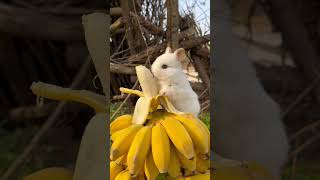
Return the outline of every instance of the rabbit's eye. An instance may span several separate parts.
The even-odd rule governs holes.
[[[167,69],[168,66],[165,64],[163,64],[162,67],[162,69]]]

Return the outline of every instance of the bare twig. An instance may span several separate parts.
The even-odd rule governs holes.
[[[313,89],[314,88],[319,84],[320,80],[320,76],[318,76],[312,83],[299,94],[296,98],[287,108],[281,115],[282,118],[284,118],[293,110],[295,106],[301,102]]]
[[[307,140],[301,145],[299,146],[289,154],[289,159],[292,159],[293,158],[304,150],[311,145],[316,142],[320,140],[320,133],[317,134]]]
[[[306,132],[310,130],[312,130],[318,126],[320,125],[320,120],[317,121],[312,123],[305,126],[299,130],[290,137],[290,141],[292,141],[296,139],[301,135]]]
[[[11,121],[20,122],[25,122],[31,119],[34,119],[43,118],[47,116],[55,109],[56,105],[56,103],[48,103],[42,106],[26,106],[20,107],[13,109],[9,112],[9,118]]]

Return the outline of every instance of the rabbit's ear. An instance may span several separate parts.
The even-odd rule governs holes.
[[[172,53],[172,51],[171,47],[168,46],[165,51],[165,53]]]
[[[175,51],[174,53],[178,60],[179,61],[181,62],[185,60],[186,56],[186,53],[184,49],[182,48],[180,48],[176,50]]]

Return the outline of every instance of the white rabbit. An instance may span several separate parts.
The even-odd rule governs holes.
[[[282,122],[280,116],[280,108],[267,94],[264,90],[257,77],[253,65],[249,62],[247,52],[242,49],[240,43],[232,33],[231,19],[229,13],[229,8],[224,0],[216,0],[213,12],[219,13],[214,18],[214,41],[215,45],[214,49],[215,73],[214,97],[215,99],[215,119],[213,122],[214,151],[225,157],[237,160],[247,160],[256,161],[270,170],[275,176],[279,178],[282,167],[286,161],[289,146],[287,136]]]
[[[185,50],[182,48],[177,49],[173,54],[170,47],[167,47],[165,53],[159,56],[154,62],[151,67],[151,70],[156,79],[158,80],[160,88],[160,94],[168,96],[169,100],[170,100],[177,110],[190,113],[197,117],[200,111],[200,106],[197,94],[193,90],[187,78],[186,74],[182,71],[182,67],[181,63],[186,57]]]

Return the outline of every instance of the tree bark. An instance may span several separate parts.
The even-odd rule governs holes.
[[[171,47],[173,51],[178,48],[179,48],[179,40],[178,36],[179,26],[179,20],[180,16],[179,15],[179,11],[178,0],[168,0],[166,1],[167,11],[167,38],[168,46],[170,46]]]
[[[314,48],[310,39],[309,39],[307,31],[293,6],[291,2],[287,0],[270,0],[271,6],[270,12],[272,20],[275,23],[282,33],[283,38],[285,43],[289,48],[294,58],[294,61],[302,71],[305,76],[309,81],[313,81],[320,76],[319,70],[320,68],[319,61],[319,57]],[[320,101],[320,86],[317,86],[313,91],[316,98],[319,103]]]

